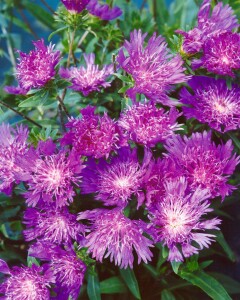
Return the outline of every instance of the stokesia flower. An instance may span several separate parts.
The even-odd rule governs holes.
[[[158,205],[156,211],[150,215],[151,224],[155,229],[154,238],[155,236],[155,242],[161,242],[169,248],[168,261],[183,261],[183,257],[188,257],[199,252],[204,247],[208,248],[211,243],[214,239],[216,235],[205,232],[206,230],[215,229],[219,230],[218,225],[222,222],[217,218],[206,220],[203,216],[214,210],[209,207],[209,203],[207,200],[209,196],[208,190],[203,190],[199,187],[192,193],[188,192],[187,180],[182,176],[180,179],[169,181],[165,183],[165,196]],[[196,247],[193,242],[198,245]]]
[[[91,0],[87,6],[88,11],[93,15],[98,17],[103,20],[112,20],[118,17],[122,14],[122,11],[118,6],[111,8],[106,4],[102,5],[98,3],[98,0]]]
[[[31,149],[25,155],[18,163],[24,171],[18,174],[18,178],[24,181],[28,184],[28,190],[25,194],[27,204],[30,206],[35,206],[39,203],[44,202],[49,205],[55,203],[55,207],[61,207],[67,205],[72,202],[75,195],[74,186],[78,186],[81,180],[81,173],[83,166],[79,156],[73,151],[69,152],[62,150],[48,154],[39,152],[39,147],[37,150]]]
[[[207,39],[203,45],[203,56],[199,59],[193,60],[192,65],[193,69],[196,69],[200,67],[205,68],[210,72],[221,75],[228,75],[232,77],[236,77],[233,71],[240,69],[240,34],[236,33],[228,32],[221,32],[214,35]]]
[[[49,290],[50,284],[55,282],[55,278],[51,271],[47,270],[46,271],[43,267],[39,267],[33,264],[31,268],[23,266],[24,267],[14,267],[10,270],[8,266],[4,260],[0,260],[0,272],[7,275],[11,275],[0,286],[0,294],[4,294],[4,298],[2,299],[11,300],[50,300],[50,292]]]
[[[120,67],[132,76],[134,80],[134,87],[128,89],[127,93],[134,101],[137,93],[143,94],[148,98],[157,102],[161,102],[165,105],[173,105],[174,102],[169,99],[166,94],[171,88],[172,85],[185,82],[189,77],[184,74],[185,69],[183,66],[184,63],[180,55],[175,55],[171,54],[163,37],[159,36],[157,38],[155,33],[149,40],[146,47],[144,47],[144,41],[147,35],[146,33],[142,34],[141,30],[134,30],[130,35],[130,42],[126,41],[119,53],[118,60]],[[124,53],[125,49],[128,53],[127,57]]]
[[[151,157],[150,152],[146,151],[142,166],[138,161],[136,149],[131,151],[129,148],[122,148],[118,151],[118,155],[110,159],[112,160],[108,163],[103,159],[96,163],[91,159],[88,164],[83,173],[82,191],[82,194],[97,193],[94,199],[103,201],[105,205],[110,206],[115,205],[123,207],[125,206],[132,195],[136,195],[139,207],[144,202],[144,194],[142,190],[143,183],[146,181],[146,173]]]
[[[101,86],[105,88],[111,85],[106,80],[113,72],[113,64],[108,65],[104,65],[102,69],[99,69],[99,66],[94,64],[95,58],[95,54],[83,54],[86,64],[86,69],[84,66],[76,67],[72,67],[69,69],[60,68],[59,72],[60,76],[66,79],[72,83],[72,86],[68,87],[76,91],[82,92],[84,96],[88,96],[88,94],[94,91],[100,91]]]
[[[133,263],[134,259],[133,252],[133,248],[136,252],[138,257],[138,265],[142,260],[146,263],[151,260],[152,254],[149,248],[153,246],[153,242],[144,236],[143,237],[144,225],[141,221],[131,220],[124,216],[120,209],[107,210],[105,209],[98,209],[90,211],[86,211],[79,214],[78,218],[79,220],[86,219],[93,223],[90,228],[91,232],[86,238],[87,240],[86,246],[88,250],[96,260],[102,262],[103,258],[110,257],[110,262],[114,261],[120,268],[127,268],[128,266],[133,269]]]
[[[39,242],[32,245],[29,250],[29,255],[40,259],[44,261],[49,261],[49,265],[51,270],[55,276],[56,281],[56,285],[55,292],[57,295],[57,299],[68,299],[77,300],[78,298],[80,288],[83,282],[86,269],[86,265],[78,258],[73,250],[69,249],[66,251],[57,246],[53,246],[51,243],[43,242]]]
[[[27,141],[28,135],[28,129],[21,125],[16,127],[16,129],[11,128],[9,124],[2,124],[0,127],[0,192],[3,192],[10,196],[14,183],[19,183],[19,180],[17,180],[15,174],[17,171],[21,171],[21,168],[17,165],[16,160],[17,157],[23,157],[28,150],[28,145]]]
[[[57,209],[53,207],[45,207],[38,210],[34,208],[29,208],[25,211],[23,223],[27,226],[23,233],[26,241],[39,240],[48,241],[59,245],[62,244],[71,244],[72,241],[77,241],[79,245],[84,238],[85,226],[81,224],[76,221],[76,216],[69,213],[66,207],[61,209]]]
[[[90,0],[61,0],[61,1],[69,12],[73,14],[77,14],[82,12],[85,9],[88,4]]]
[[[211,132],[204,131],[203,133],[194,133],[190,138],[186,137],[176,136],[167,141],[166,149],[169,153],[165,155],[174,160],[178,169],[183,173],[181,174],[188,179],[191,190],[194,190],[199,187],[203,189],[208,189],[212,199],[217,196],[221,196],[223,201],[225,196],[229,195],[234,188],[235,187],[227,183],[229,176],[233,173],[236,166],[240,162],[240,157],[237,157],[236,154],[232,155],[233,148],[231,139],[225,145],[223,144],[216,146],[211,140]]]
[[[219,31],[230,31],[239,27],[238,20],[232,9],[228,4],[224,6],[222,2],[219,2],[213,9],[211,15],[210,13],[212,1],[210,0],[204,0],[198,14],[198,23],[197,27],[187,32],[180,30],[175,31],[180,34],[184,37],[183,45],[183,50],[188,53],[192,54],[198,52],[202,49],[203,44],[208,37],[215,35]]]
[[[164,142],[168,138],[174,135],[174,131],[182,129],[180,125],[175,121],[181,114],[174,107],[168,112],[161,108],[157,108],[154,104],[140,103],[129,107],[122,113],[118,123],[123,130],[127,138],[128,139],[140,144],[150,147],[154,147],[158,142]]]
[[[151,166],[148,171],[147,179],[144,184],[144,189],[146,192],[146,202],[145,204],[148,210],[151,211],[155,209],[158,204],[165,195],[165,191],[164,184],[170,180],[179,178],[182,174],[181,169],[180,171],[173,159],[166,157],[162,159],[159,158],[155,161],[151,161]]]
[[[65,134],[61,141],[63,145],[72,145],[76,152],[82,155],[88,156],[92,156],[95,158],[108,157],[111,151],[117,149],[125,144],[124,140],[122,140],[121,133],[115,121],[110,118],[105,112],[103,116],[93,114],[96,108],[92,106],[89,106],[81,110],[82,119],[77,119],[71,118],[65,127],[71,128],[69,132]]]
[[[19,62],[16,67],[16,77],[18,81],[19,85],[18,87],[6,86],[5,89],[6,92],[14,94],[21,94],[25,95],[30,89],[35,88],[33,89],[41,88],[49,81],[55,76],[55,67],[58,63],[60,59],[60,51],[53,51],[54,45],[45,46],[43,39],[33,42],[34,47],[35,45],[35,50],[33,50],[28,54],[18,51],[20,57]]]
[[[190,93],[185,87],[181,91],[181,102],[190,106],[188,107],[182,107],[183,112],[187,118],[195,118],[203,123],[207,123],[213,129],[223,132],[230,130],[238,129],[240,126],[240,88],[236,85],[232,85],[231,89],[228,88],[225,80],[220,79],[216,80],[208,77],[194,76],[188,83],[192,90]]]

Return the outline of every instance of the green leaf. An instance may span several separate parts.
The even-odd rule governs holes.
[[[228,133],[229,136],[233,141],[235,145],[238,149],[239,152],[240,150],[240,142],[238,138],[232,133]]]
[[[18,107],[30,108],[38,106],[43,106],[46,102],[48,98],[49,94],[49,92],[47,91],[40,91],[34,94],[34,95],[19,103]]]
[[[6,222],[9,218],[14,217],[16,216],[20,209],[20,206],[15,206],[17,207],[9,208],[4,208],[2,212],[0,214],[0,218],[1,222],[5,221],[6,219]]]
[[[7,222],[1,225],[0,229],[3,235],[7,238],[11,240],[18,240],[22,239],[22,234],[21,234],[23,227],[22,229],[22,225],[21,221],[13,221],[11,222]]]
[[[100,290],[100,286],[99,282],[98,277],[97,275],[88,274],[87,293],[90,300],[101,300]]]
[[[65,81],[67,80],[61,79],[57,81],[56,84],[58,88],[58,89],[62,89],[67,88],[67,87],[72,85],[72,83]]]
[[[227,255],[229,259],[233,262],[237,261],[236,260],[236,257],[234,253],[226,241],[221,231],[218,231],[216,234],[216,239],[217,241],[221,246]]]
[[[224,288],[217,280],[206,273],[200,270],[199,270],[195,272],[191,272],[184,270],[183,270],[178,273],[180,277],[190,282],[194,285],[199,287],[201,289],[207,294],[214,300],[231,300],[231,298],[227,292]]]
[[[54,19],[52,15],[45,10],[40,6],[34,3],[31,1],[26,0],[22,3],[28,11],[38,20],[44,25],[52,29],[54,28]]]
[[[213,260],[207,260],[209,261],[205,261],[201,263],[200,264],[200,268],[203,269],[207,267],[213,263]]]
[[[131,292],[137,299],[141,299],[141,297],[139,288],[137,280],[133,271],[129,268],[125,269],[120,269],[120,273],[123,279]]]
[[[240,294],[240,282],[238,282],[230,277],[220,273],[215,272],[211,272],[207,274],[209,274],[219,281],[224,287],[228,292],[230,294]]]
[[[56,34],[61,32],[62,31],[63,31],[68,28],[68,26],[64,26],[64,27],[59,28],[51,33],[48,38],[48,41],[50,41],[52,37]]]
[[[100,283],[100,290],[102,294],[110,294],[119,293],[123,293],[127,292],[126,286],[125,285],[119,277],[115,276],[110,278],[109,278],[101,282]]]
[[[126,83],[130,84],[132,86],[133,81],[132,80],[130,77],[121,75],[121,74],[116,73],[112,74],[114,75],[121,80]]]
[[[179,268],[182,263],[180,262],[173,261],[171,262],[172,268],[175,274],[179,274],[178,273]]]
[[[37,266],[41,266],[40,265],[38,261],[35,257],[29,256],[27,258],[27,263],[28,267],[31,267],[33,264]]]
[[[124,93],[132,86],[127,85],[125,86],[124,86],[118,90],[118,93]]]
[[[174,300],[176,299],[174,295],[169,291],[165,289],[161,292],[161,300]]]

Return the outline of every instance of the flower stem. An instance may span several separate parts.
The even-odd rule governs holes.
[[[40,128],[42,128],[42,126],[33,120],[22,113],[18,111],[12,107],[0,100],[0,104],[1,104],[7,108],[11,110],[22,117],[36,126]]]

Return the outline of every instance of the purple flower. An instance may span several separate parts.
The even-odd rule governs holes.
[[[0,192],[3,192],[10,196],[14,183],[19,183],[15,176],[17,171],[21,171],[21,168],[17,165],[16,160],[17,157],[22,158],[28,150],[28,145],[27,141],[28,135],[28,129],[21,125],[16,127],[16,129],[11,128],[9,124],[2,124],[0,127]]]
[[[80,288],[83,282],[86,269],[86,265],[78,258],[73,250],[69,249],[66,251],[57,246],[53,246],[51,243],[43,242],[38,242],[30,247],[29,255],[40,259],[44,261],[49,261],[49,266],[51,270],[55,276],[56,280],[56,287],[55,291],[57,295],[57,299],[65,300],[69,299],[69,297],[73,300],[77,300]]]
[[[25,194],[27,204],[30,206],[36,206],[38,202],[43,203],[51,204],[55,203],[56,207],[61,207],[67,205],[73,201],[73,196],[75,196],[74,185],[78,186],[81,180],[80,174],[83,167],[79,156],[74,151],[68,152],[63,150],[47,154],[38,150],[44,149],[40,142],[40,146],[37,150],[31,149],[29,151],[22,160],[18,162],[24,171],[18,174],[18,178],[28,183],[28,190]],[[48,141],[46,145],[50,145]]]
[[[84,194],[93,193],[97,193],[95,198],[104,202],[105,205],[110,206],[115,205],[123,207],[126,206],[127,202],[133,194],[137,196],[138,206],[142,205],[144,198],[144,194],[141,188],[146,179],[146,172],[151,156],[150,152],[146,151],[142,166],[138,161],[136,149],[132,151],[128,148],[122,148],[118,151],[118,155],[111,159],[110,163],[108,163],[103,159],[96,163],[93,160],[89,162],[89,166],[84,170],[83,175],[82,190],[80,191]]]
[[[81,13],[84,10],[88,4],[90,0],[61,0],[61,1],[69,12],[73,14]]]
[[[92,156],[96,158],[104,157],[108,157],[111,151],[115,150],[124,145],[125,142],[122,139],[120,130],[117,125],[105,112],[103,116],[94,115],[95,107],[89,106],[81,110],[82,118],[78,119],[71,118],[66,126],[71,130],[63,136],[62,140],[62,144],[65,145],[70,144],[79,154],[87,156]]]
[[[87,237],[87,242],[86,247],[89,247],[88,252],[92,253],[92,256],[101,262],[105,258],[110,257],[110,262],[114,261],[116,266],[117,264],[121,268],[127,268],[129,265],[132,269],[134,260],[133,251],[134,247],[138,257],[138,265],[143,260],[146,264],[148,260],[151,260],[152,254],[149,248],[153,246],[152,241],[142,235],[144,228],[143,222],[139,221],[133,221],[124,216],[120,209],[107,210],[105,209],[95,209],[97,210],[87,211],[80,213],[78,219],[80,220],[85,219],[89,220],[93,223],[91,227],[91,232]]]
[[[240,69],[240,34],[236,33],[228,32],[221,32],[213,35],[204,42],[203,47],[203,56],[199,59],[193,60],[192,65],[193,69],[196,69],[200,67],[206,68],[208,72],[210,72],[221,75],[228,75],[235,78],[233,71],[239,69]]]
[[[91,0],[88,5],[87,8],[89,12],[93,15],[98,17],[103,20],[112,20],[118,17],[122,14],[122,11],[118,6],[111,8],[106,4],[103,5],[99,4],[97,0]]]
[[[216,34],[219,31],[230,31],[234,29],[239,27],[237,18],[234,14],[234,12],[230,6],[228,5],[223,6],[223,2],[220,2],[213,8],[211,16],[210,14],[211,6],[211,0],[204,0],[198,14],[198,26],[188,32],[185,32],[181,30],[177,30],[176,32],[181,34],[184,38],[183,46],[183,50],[188,53],[192,54],[200,51],[205,40],[211,36]]]
[[[20,56],[19,61],[16,68],[16,76],[19,83],[19,87],[6,86],[5,89],[6,92],[16,94],[21,94],[25,95],[30,89],[35,88],[41,88],[50,80],[55,76],[55,67],[60,59],[60,51],[53,51],[54,45],[45,46],[43,39],[38,41],[33,42],[34,47],[35,45],[35,50],[33,50],[28,54],[18,51]]]
[[[121,67],[132,76],[135,82],[134,87],[129,89],[127,93],[134,100],[137,93],[143,94],[148,98],[157,102],[161,102],[164,104],[172,106],[174,102],[168,99],[165,92],[168,92],[173,84],[185,82],[188,78],[184,73],[183,61],[180,55],[175,56],[171,54],[163,37],[154,35],[150,38],[146,47],[144,49],[144,41],[147,35],[146,33],[142,34],[141,30],[134,30],[130,35],[130,42],[125,41],[124,48],[120,50],[118,57],[118,61]],[[124,50],[128,51],[128,56],[125,57]]]
[[[197,76],[191,79],[188,83],[194,92],[190,93],[185,87],[181,90],[181,102],[190,106],[188,107],[182,107],[183,111],[187,118],[197,118],[201,123],[206,123],[213,129],[223,132],[239,128],[240,124],[240,89],[237,85],[233,85],[231,89],[228,88],[225,81],[220,79],[216,80],[212,78]]]
[[[190,137],[176,136],[169,140],[168,139],[166,148],[168,152],[167,156],[175,161],[177,167],[188,180],[192,191],[199,187],[203,189],[208,189],[212,199],[213,197],[220,196],[224,199],[235,188],[227,183],[228,178],[233,172],[236,166],[240,162],[240,157],[236,157],[236,154],[232,155],[233,148],[231,139],[225,145],[223,144],[216,146],[211,140],[211,132],[205,132],[201,133],[195,133]]]
[[[188,193],[187,182],[183,176],[180,179],[169,181],[165,183],[166,195],[158,205],[156,210],[150,217],[152,226],[155,227],[155,242],[161,242],[169,248],[168,260],[173,261],[183,261],[183,256],[188,257],[199,252],[204,247],[208,248],[210,244],[214,239],[215,235],[204,232],[210,229],[219,229],[218,225],[222,222],[217,218],[206,220],[202,217],[214,209],[209,208],[209,203],[207,200],[209,196],[208,191],[198,187],[193,193]],[[193,242],[199,245],[194,247]],[[180,246],[181,252],[179,249]]]
[[[174,107],[168,112],[161,108],[157,108],[154,104],[139,103],[128,108],[122,113],[120,118],[118,122],[119,126],[123,128],[125,134],[128,139],[140,144],[150,147],[154,147],[157,142],[163,142],[174,134],[174,131],[181,129],[181,125],[177,124],[176,119],[181,115]]]
[[[111,85],[106,80],[106,78],[113,74],[113,64],[108,65],[104,65],[102,69],[100,70],[98,65],[93,64],[95,60],[95,56],[92,52],[92,54],[83,54],[84,58],[86,62],[86,68],[83,66],[78,67],[80,68],[72,67],[69,69],[60,68],[59,72],[60,76],[70,81],[73,85],[69,87],[76,91],[82,92],[84,96],[88,96],[88,94],[94,91],[100,91],[101,86],[105,88]]]
[[[72,241],[77,241],[79,244],[84,238],[85,226],[78,223],[76,219],[75,215],[69,213],[66,207],[61,209],[57,209],[53,207],[45,207],[44,209],[38,210],[34,208],[29,208],[25,211],[24,218],[24,224],[26,225],[26,229],[23,231],[26,241],[39,240],[48,241],[59,245],[63,243],[66,244],[71,244]]]
[[[166,191],[165,190],[164,184],[170,180],[179,178],[182,174],[181,169],[180,171],[173,159],[166,157],[163,159],[157,159],[157,161],[152,161],[151,166],[148,171],[148,180],[145,181],[144,188],[146,192],[146,206],[149,211],[154,210],[158,204],[165,195]]]
[[[46,271],[43,267],[39,267],[33,264],[31,268],[23,266],[24,267],[14,267],[10,270],[7,265],[5,261],[0,260],[0,272],[10,276],[5,281],[0,287],[0,293],[4,294],[4,299],[8,300],[12,299],[17,300],[50,300],[50,294],[49,290],[50,284],[55,282],[55,279],[51,271],[47,270]]]

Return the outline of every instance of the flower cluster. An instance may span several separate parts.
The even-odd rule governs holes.
[[[109,163],[103,160],[100,160],[97,165],[94,161],[90,161],[88,165],[83,172],[82,193],[84,194],[93,193],[97,193],[96,200],[102,200],[106,206],[116,205],[122,207],[126,206],[127,201],[131,196],[133,194],[137,196],[139,206],[144,202],[144,195],[141,189],[144,183],[146,171],[150,159],[148,151],[146,154],[142,166],[139,163],[136,151],[132,151],[128,148],[122,148],[117,152],[118,156],[113,157]]]
[[[138,105],[134,105],[128,108],[122,113],[118,123],[125,133],[127,139],[146,146],[153,147],[159,142],[163,142],[169,137],[173,136],[174,132],[181,129],[181,125],[176,122],[176,120],[181,114],[177,110],[173,108],[168,112],[161,108],[156,108],[155,104],[139,103]]]
[[[183,61],[180,55],[176,55],[171,54],[163,37],[159,36],[157,37],[155,33],[149,40],[146,47],[144,47],[144,41],[147,35],[148,34],[142,34],[141,30],[134,30],[130,35],[130,42],[125,41],[123,48],[120,51],[118,57],[118,62],[121,68],[131,75],[134,80],[134,87],[128,89],[127,94],[134,100],[137,93],[143,94],[148,98],[156,102],[160,102],[166,105],[173,105],[172,101],[168,99],[166,94],[174,84],[185,82],[188,78],[184,73],[185,69],[183,66]],[[127,50],[128,56],[124,55],[124,50]]]
[[[45,270],[44,267],[39,267],[33,264],[31,268],[27,267],[14,267],[13,269],[9,269],[8,265],[2,260],[0,260],[0,272],[10,276],[6,280],[0,287],[0,293],[4,294],[6,299],[27,300],[29,299],[34,300],[50,300],[50,289],[49,291],[50,284],[55,282],[55,278],[53,273],[49,270]]]
[[[203,46],[203,54],[201,58],[197,60],[197,59],[192,62],[193,69],[196,69],[200,67],[206,68],[208,72],[210,72],[221,75],[228,75],[235,78],[233,71],[240,69],[240,34],[236,33],[228,32],[219,32],[207,39]]]
[[[104,209],[99,210],[87,211],[79,214],[78,219],[80,220],[85,219],[89,220],[93,223],[91,227],[91,233],[86,237],[87,241],[86,246],[88,247],[88,251],[98,260],[102,262],[103,258],[110,257],[110,261],[113,261],[122,268],[133,267],[133,262],[134,258],[133,253],[133,247],[138,255],[138,264],[142,260],[146,263],[151,260],[152,254],[149,248],[153,246],[152,241],[142,235],[144,228],[140,221],[133,221],[124,216],[121,210],[117,208],[117,209],[108,210]]]
[[[11,86],[5,87],[5,91],[9,93],[16,94],[21,94],[25,95],[31,89],[36,89],[42,87],[55,76],[55,68],[60,60],[60,51],[54,51],[54,45],[45,46],[43,39],[32,43],[34,44],[36,50],[33,50],[28,54],[18,51],[20,57],[16,69],[16,76],[19,83],[19,87],[13,87]]]
[[[233,131],[240,128],[240,90],[235,77],[240,68],[240,34],[232,31],[239,26],[232,9],[220,2],[211,10],[211,0],[204,0],[198,15],[198,26],[188,32],[178,31],[183,37],[182,47],[178,54],[172,53],[163,37],[154,33],[146,43],[147,34],[138,29],[130,33],[130,41],[126,40],[118,54],[116,67],[112,64],[100,66],[95,64],[95,53],[83,54],[87,67],[71,65],[75,45],[74,32],[66,67],[62,61],[58,74],[56,68],[62,54],[53,50],[53,45],[45,46],[43,40],[34,42],[36,49],[27,54],[20,52],[20,61],[16,68],[19,84],[18,88],[6,87],[7,92],[26,95],[31,89],[43,89],[59,100],[59,119],[54,124],[63,130],[55,135],[49,130],[29,129],[21,125],[13,128],[5,124],[0,125],[0,191],[9,196],[15,192],[24,211],[21,215],[24,226],[22,236],[29,245],[28,254],[29,266],[9,268],[6,262],[0,259],[0,271],[5,278],[0,285],[0,293],[5,299],[24,300],[77,299],[87,273],[88,291],[98,263],[107,260],[120,268],[133,268],[138,263],[151,261],[160,245],[167,254],[160,253],[161,261],[180,262],[210,246],[214,241],[221,221],[213,207],[235,191],[234,180],[230,181],[239,162],[240,158],[234,151],[233,141],[238,146],[237,135]],[[89,33],[94,20],[84,10],[106,21],[114,19],[122,14],[120,8],[99,4],[97,0],[61,0],[69,13],[63,8],[64,15],[71,19],[86,17]],[[69,100],[73,91],[82,93],[79,118],[74,113],[74,107]],[[112,102],[101,98],[110,92],[117,97]],[[104,50],[112,53],[112,42]],[[117,75],[111,83],[106,80],[111,75]],[[104,38],[100,35],[96,48]],[[57,89],[60,85],[63,92],[59,95]],[[201,67],[197,76],[193,70]],[[119,91],[121,79],[124,83]],[[51,110],[58,106],[54,102]],[[41,118],[49,114],[44,111]],[[45,126],[43,121],[39,127]],[[150,271],[158,272],[149,267]]]
[[[28,128],[21,126],[16,127],[16,129],[11,128],[8,124],[2,124],[0,127],[0,191],[10,195],[14,184],[20,182],[17,180],[16,173],[17,171],[22,172],[21,168],[16,162],[18,157],[20,159],[24,157],[24,156],[28,150],[28,145],[27,141],[28,135]]]
[[[27,204],[31,206],[35,206],[39,203],[45,203],[49,205],[54,203],[56,207],[61,207],[68,204],[73,201],[73,197],[75,193],[73,185],[78,186],[81,180],[81,176],[80,174],[83,167],[79,155],[73,151],[69,152],[64,150],[56,151],[53,142],[50,140],[44,143],[40,143],[36,150],[31,148],[29,150],[21,160],[19,160],[18,164],[21,168],[21,172],[18,172],[18,178],[24,181],[28,184],[28,190],[25,194]]]
[[[93,91],[100,91],[101,86],[105,88],[111,85],[110,83],[105,81],[107,77],[109,77],[113,72],[113,65],[108,65],[104,66],[102,70],[99,70],[99,65],[94,65],[95,55],[93,54],[84,54],[84,58],[86,62],[86,69],[82,66],[79,68],[74,67],[67,69],[61,68],[59,72],[60,76],[68,80],[72,83],[71,89],[82,92],[84,96],[86,96]]]
[[[63,136],[62,141],[62,145],[72,145],[74,150],[80,155],[91,156],[96,157],[94,158],[108,157],[111,151],[118,149],[121,145],[125,145],[119,128],[116,123],[105,113],[102,117],[94,114],[95,108],[91,106],[89,106],[81,110],[82,119],[77,119],[71,118],[66,126],[71,130]]]
[[[188,193],[188,185],[186,180],[183,176],[178,179],[166,182],[164,186],[165,190],[165,195],[158,204],[156,210],[150,216],[151,223],[150,224],[154,226],[155,231],[154,235],[157,242],[161,242],[169,248],[168,260],[173,261],[182,261],[183,257],[188,257],[199,252],[199,251],[205,247],[209,247],[215,236],[212,234],[206,233],[206,230],[213,229],[219,229],[218,226],[221,222],[218,218],[204,220],[203,216],[212,211],[213,209],[209,208],[210,203],[207,200],[209,197],[207,189],[202,189],[199,187],[192,193]],[[193,241],[198,244],[198,248],[192,244]],[[178,247],[178,246],[181,246],[181,252]]]
[[[103,20],[112,20],[117,18],[122,15],[122,10],[118,7],[116,6],[112,8],[111,8],[106,4],[101,4],[96,0],[61,0],[61,1],[69,12],[69,13],[73,14],[77,14],[81,13],[84,9],[87,9],[89,13]]]
[[[195,190],[199,186],[204,189],[208,189],[212,199],[213,198],[220,195],[223,199],[231,192],[234,187],[228,184],[227,181],[230,174],[232,174],[236,166],[239,162],[239,158],[234,155],[232,156],[233,145],[230,139],[225,145],[220,145],[216,146],[211,140],[211,132],[206,132],[200,133],[194,133],[190,138],[186,137],[176,136],[167,142],[166,148],[168,152],[168,157],[174,160],[182,174],[188,179],[191,190]]]
[[[194,93],[190,93],[185,87],[181,91],[181,102],[189,106],[183,107],[183,112],[187,118],[195,118],[201,122],[206,123],[212,128],[219,131],[224,132],[240,128],[240,89],[237,85],[233,85],[231,89],[228,88],[225,80],[219,79],[217,80],[212,78],[196,76],[191,79],[188,83]]]
[[[210,37],[214,37],[215,34],[221,31],[231,31],[239,27],[238,21],[232,9],[228,4],[224,6],[222,2],[220,2],[213,8],[212,13],[210,13],[211,7],[211,0],[204,0],[200,9],[198,13],[198,26],[188,32],[185,32],[181,30],[177,30],[176,32],[184,36],[183,46],[183,50],[189,54],[193,54],[201,50],[206,40]]]

